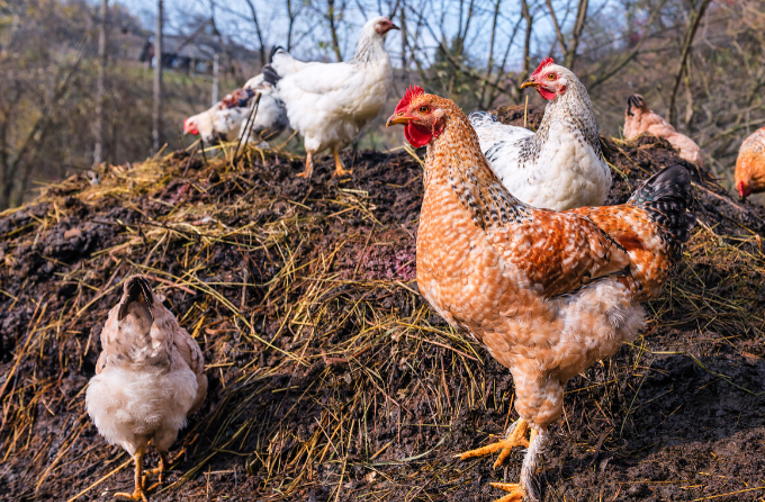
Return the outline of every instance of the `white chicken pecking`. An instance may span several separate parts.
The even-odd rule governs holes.
[[[160,455],[159,480],[162,484],[163,472],[168,466],[167,452],[189,416],[201,407],[205,397],[208,383],[204,371],[203,354],[195,341],[153,293],[146,278],[135,276],[125,281],[121,301],[111,310],[101,335],[102,350],[96,366],[96,375],[90,380],[86,395],[86,407],[100,434],[110,443],[122,446],[135,459],[135,489],[132,494],[120,493],[116,495],[146,502],[142,471],[143,455],[150,439]]]
[[[469,119],[479,138],[480,146],[492,168],[508,190],[517,198],[535,207],[561,211],[578,207],[602,205],[605,201],[612,182],[610,171],[602,156],[598,129],[590,99],[584,86],[570,70],[554,63],[552,58],[546,58],[521,88],[534,87],[548,103],[540,127],[536,133],[524,128],[501,124],[494,115],[482,111],[470,113]]]
[[[266,80],[275,85],[280,97],[285,103],[290,126],[303,136],[306,153],[306,170],[297,176],[308,178],[312,175],[315,155],[327,149],[331,149],[335,162],[335,175],[340,176],[350,174],[344,167],[338,152],[356,138],[363,127],[381,112],[392,84],[392,72],[390,58],[384,47],[385,38],[388,31],[398,28],[387,17],[376,17],[364,24],[353,60],[338,63],[304,62],[296,60],[280,47],[272,57],[272,62],[263,69]]]
[[[253,143],[262,143],[279,135],[288,125],[286,110],[274,87],[265,81],[262,73],[251,79],[242,87],[233,91],[206,111],[188,118],[184,122],[184,134],[200,135],[203,141],[208,144],[214,144],[221,140],[227,141],[239,137]],[[257,94],[261,95],[257,110],[250,122],[250,134],[246,135],[245,126]]]

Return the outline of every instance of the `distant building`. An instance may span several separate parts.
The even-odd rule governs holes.
[[[212,74],[215,55],[221,53],[222,49],[216,41],[201,41],[178,35],[164,35],[163,40],[162,64],[164,68],[191,73]],[[155,63],[153,36],[146,39],[138,60],[150,67],[153,67]],[[199,36],[196,38],[207,38]]]

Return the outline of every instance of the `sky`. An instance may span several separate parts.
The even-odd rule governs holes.
[[[166,33],[188,32],[184,25],[191,16],[209,17],[214,11],[219,30],[242,45],[256,51],[259,47],[247,0],[164,0]],[[293,36],[293,54],[300,58],[334,60],[328,46],[330,38],[326,24],[316,12],[305,6],[303,14],[299,16]],[[346,0],[347,9],[344,26],[345,31],[340,33],[342,55],[345,60],[352,57],[360,28],[368,17],[391,14],[383,11],[396,0]],[[287,45],[286,0],[253,0],[264,34],[266,46]],[[428,3],[436,8],[447,5],[446,16],[423,8],[423,15],[429,18],[434,34],[424,29],[420,46],[426,46],[431,57],[442,31],[450,38],[459,24],[458,1],[434,0]],[[478,10],[472,37],[466,44],[477,61],[487,62],[490,36],[490,25],[494,0],[475,0]],[[500,0],[500,24],[495,43],[495,59],[501,59],[520,11],[520,0]],[[552,25],[543,11],[537,11],[535,18],[535,38],[532,44],[532,52],[549,52],[553,37]],[[141,19],[146,28],[153,29],[157,10],[157,0],[115,0]],[[522,60],[523,26],[515,38],[507,66],[518,67]],[[400,61],[400,38],[390,35],[386,46],[394,61]],[[555,0],[558,5],[576,5],[570,0]],[[308,0],[291,0],[293,5],[303,5]],[[417,21],[411,14],[409,18],[410,28]],[[316,39],[325,43],[317,44]]]

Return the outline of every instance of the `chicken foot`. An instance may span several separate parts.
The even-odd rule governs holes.
[[[151,491],[158,486],[164,483],[164,473],[175,463],[169,460],[168,453],[163,451],[159,451],[160,460],[158,467],[145,471],[149,474],[158,474],[158,482],[152,485],[147,491]]]
[[[462,461],[470,458],[483,456],[501,450],[499,455],[493,466],[494,469],[498,468],[509,455],[514,447],[522,446],[528,448],[530,444],[526,437],[529,431],[529,424],[522,418],[513,424],[506,434],[506,438],[495,443],[460,454],[459,457]],[[532,440],[535,433],[532,429],[531,436]]]
[[[352,170],[345,170],[341,159],[337,150],[334,147],[332,150],[335,162],[335,171],[334,175],[338,177],[344,176],[348,176],[352,174]]]
[[[501,483],[493,482],[489,484],[493,487],[498,488],[510,493],[494,501],[495,502],[523,502],[525,496],[530,502],[539,502],[541,499],[541,486],[537,472],[539,456],[546,442],[547,438],[546,432],[536,433],[532,429],[528,450],[524,458],[521,470],[520,483]]]
[[[143,468],[143,458],[145,451],[145,446],[140,446],[134,455],[135,469],[135,488],[132,494],[121,492],[115,493],[113,497],[120,497],[132,500],[139,500],[143,502],[148,502],[143,486],[145,479],[142,472]]]
[[[312,175],[313,171],[314,164],[312,152],[307,152],[306,157],[306,165],[305,170],[301,173],[297,174],[297,177],[310,179]]]

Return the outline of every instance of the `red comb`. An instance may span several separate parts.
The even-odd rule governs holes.
[[[541,62],[537,68],[532,74],[532,78],[533,77],[539,74],[548,66],[555,63],[552,57],[548,57]]]
[[[424,90],[419,86],[410,86],[397,106],[395,112],[397,113],[405,111],[409,104],[412,99],[416,97],[424,94]]]

